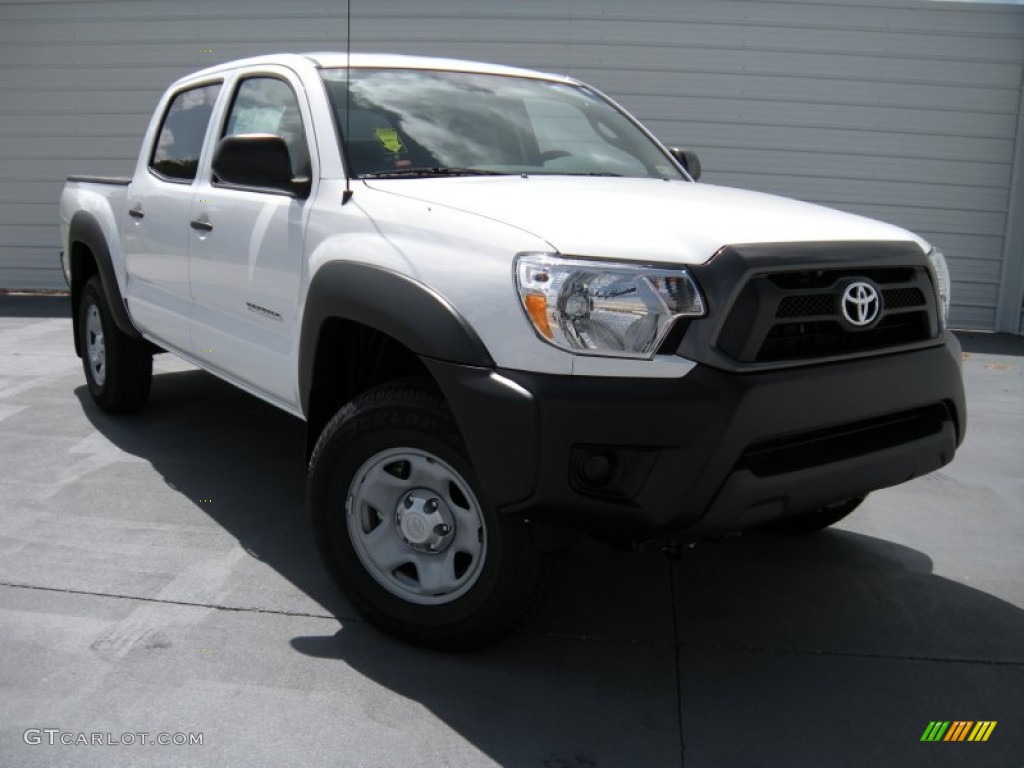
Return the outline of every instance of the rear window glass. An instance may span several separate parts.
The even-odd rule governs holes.
[[[196,177],[202,146],[215,102],[221,86],[215,83],[180,92],[173,99],[165,115],[154,150],[150,166],[157,174],[172,180],[190,181]]]

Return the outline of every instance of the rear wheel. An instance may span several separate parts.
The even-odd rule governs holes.
[[[315,540],[328,570],[358,611],[387,633],[421,645],[452,650],[476,647],[494,640],[512,629],[539,602],[547,582],[549,558],[537,550],[528,522],[496,513],[483,494],[450,413],[439,395],[419,384],[389,384],[364,394],[341,410],[324,429],[311,458],[308,495]]]
[[[85,375],[92,399],[104,410],[114,414],[140,410],[148,397],[152,375],[152,355],[144,340],[130,338],[118,328],[111,315],[99,276],[92,276],[84,286],[79,305],[79,321],[80,347]]]
[[[839,502],[791,517],[780,519],[763,526],[763,530],[769,532],[790,535],[803,535],[812,533],[825,529],[843,519],[853,512],[863,502],[865,497],[858,497]]]

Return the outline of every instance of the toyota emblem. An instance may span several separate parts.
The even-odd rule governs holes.
[[[865,328],[875,322],[879,316],[881,308],[881,299],[877,288],[869,282],[859,281],[848,284],[844,290],[840,301],[841,311],[844,318],[850,325],[856,328]]]

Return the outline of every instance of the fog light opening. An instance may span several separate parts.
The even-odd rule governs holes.
[[[578,463],[576,471],[578,478],[583,484],[592,488],[601,488],[608,485],[615,477],[618,467],[618,461],[614,454],[605,450],[594,450],[585,454]]]

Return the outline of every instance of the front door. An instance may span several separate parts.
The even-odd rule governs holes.
[[[233,187],[219,182],[207,171],[195,193],[191,217],[194,227],[190,250],[190,278],[194,303],[192,327],[193,350],[200,361],[241,384],[294,411],[297,407],[298,397],[294,357],[305,226],[315,191],[315,170],[311,165],[308,137],[309,112],[292,75],[284,68],[273,68],[264,73],[245,76],[238,81],[218,136],[266,132],[283,137],[289,147],[294,177],[313,176],[314,193],[303,200],[277,191]]]

